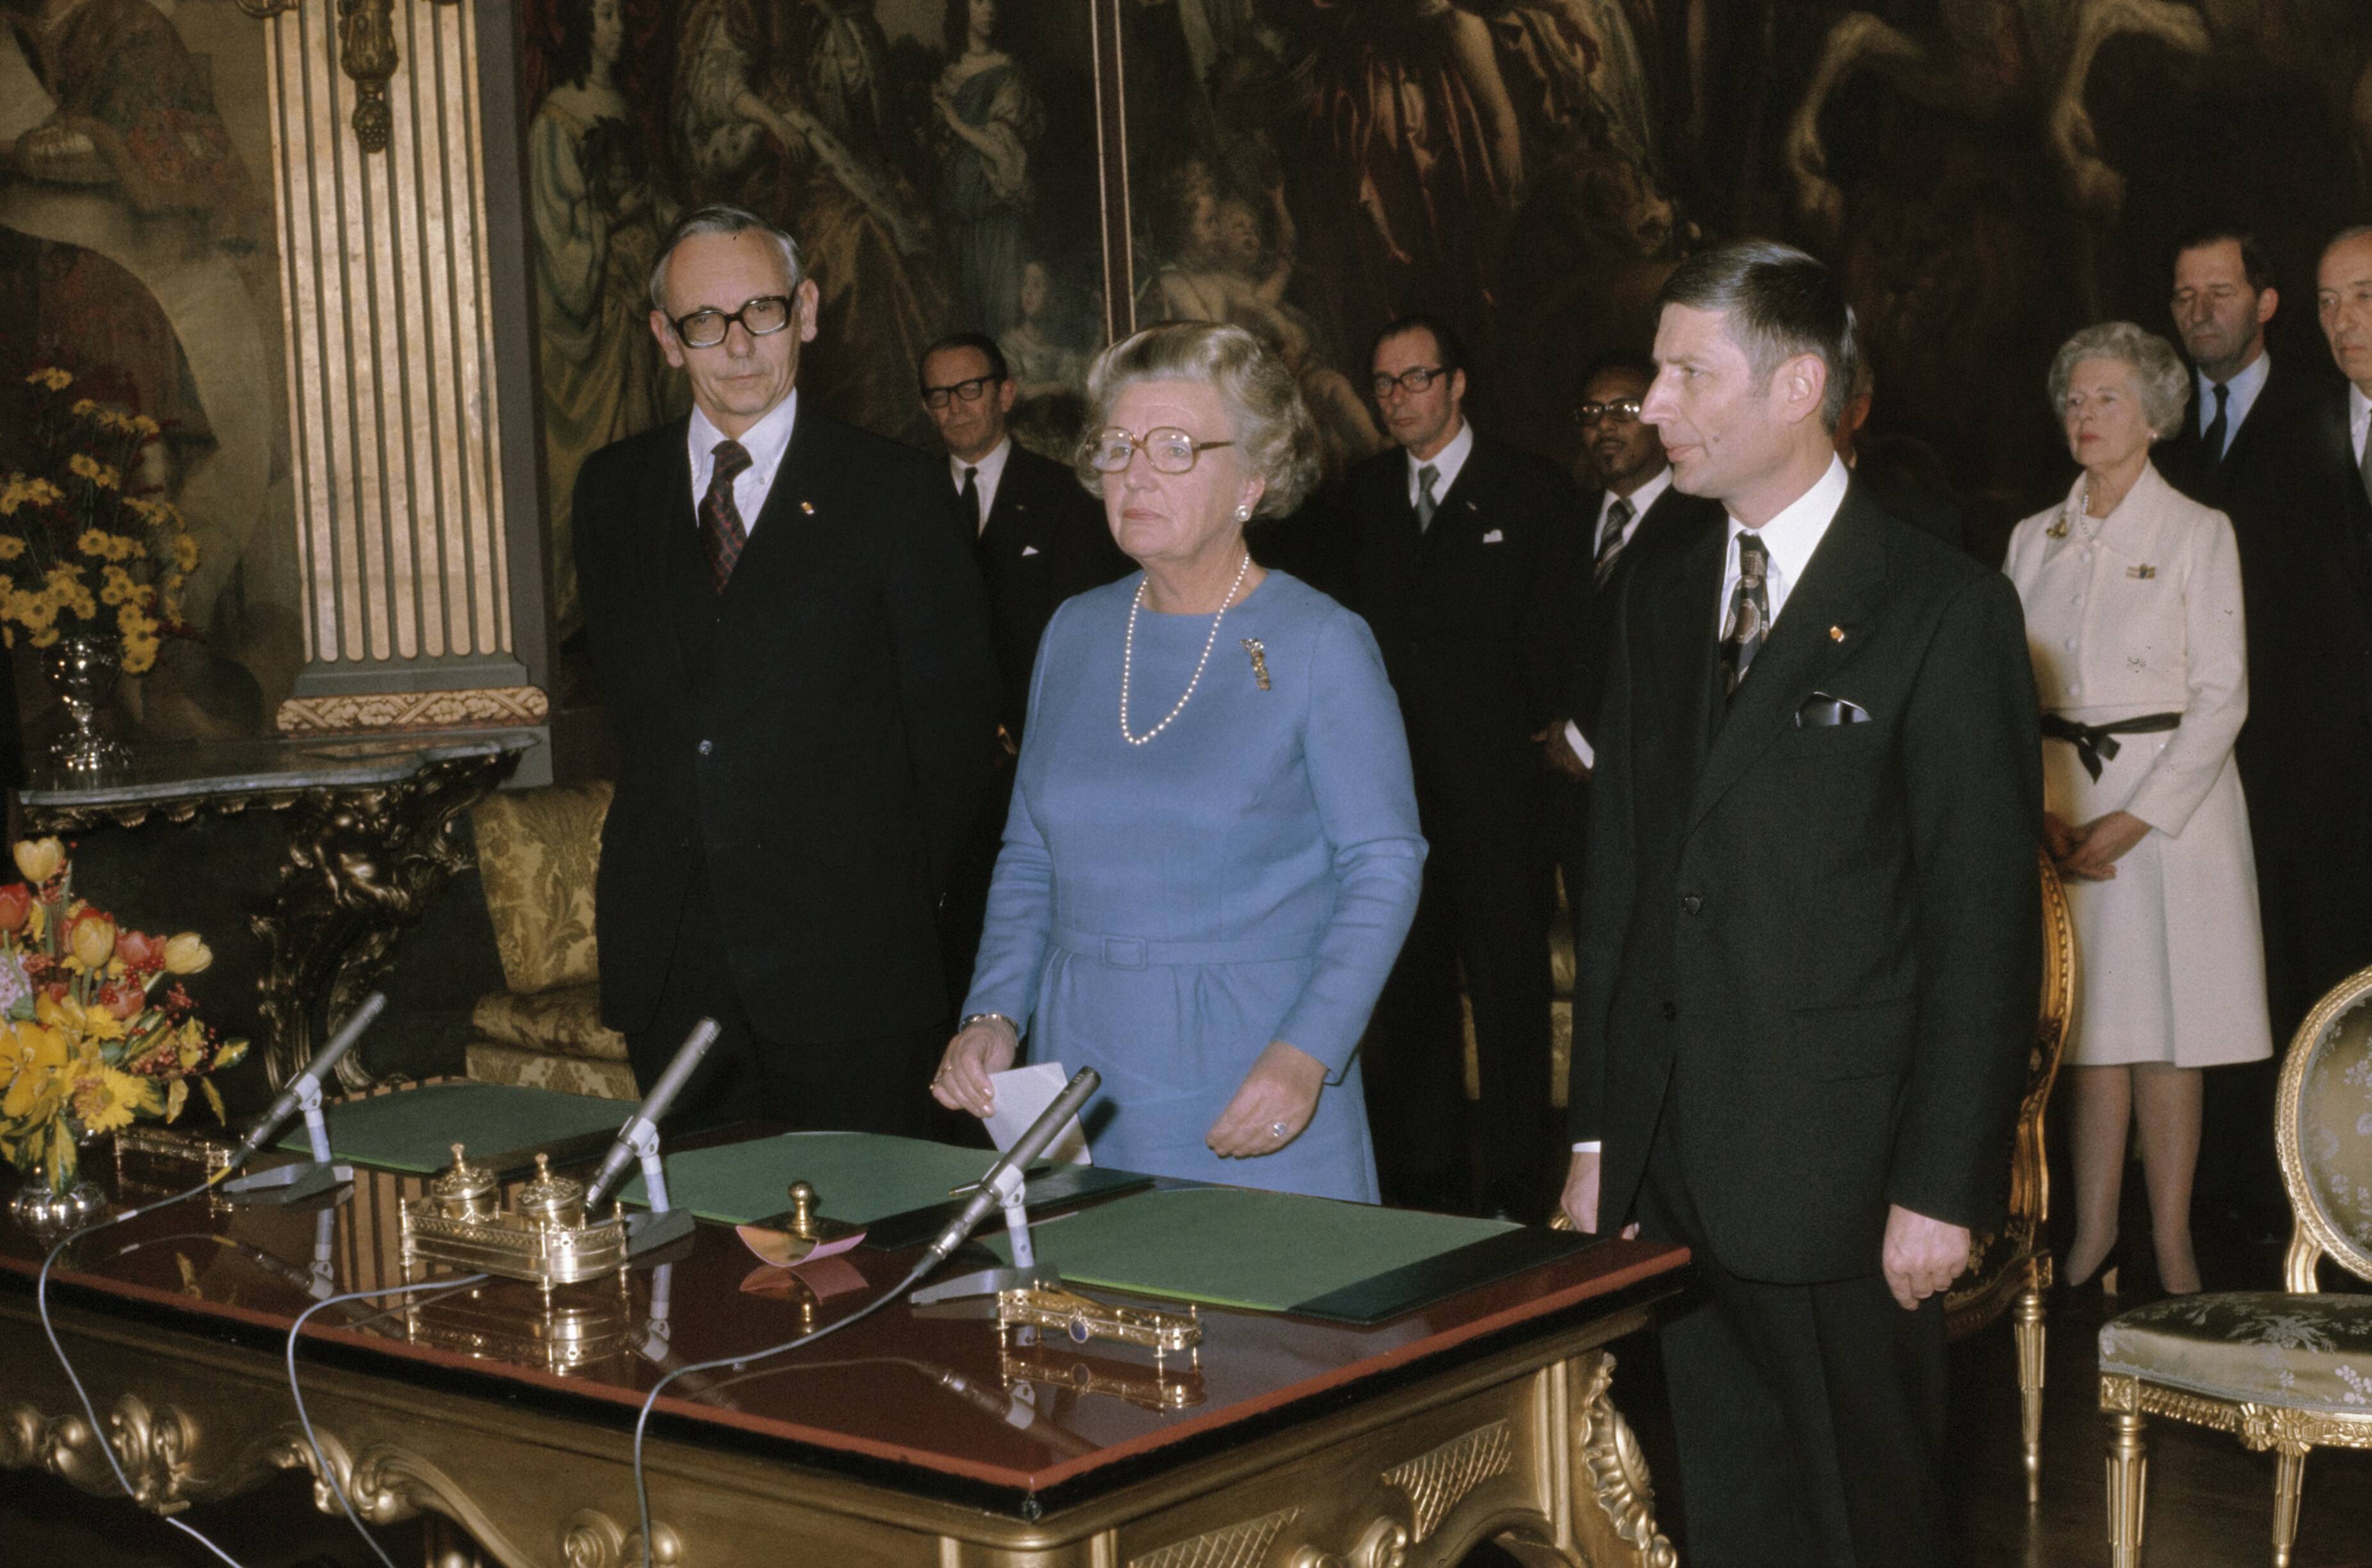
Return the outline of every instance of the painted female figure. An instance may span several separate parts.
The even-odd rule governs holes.
[[[552,64],[552,87],[536,109],[529,127],[530,208],[534,234],[555,624],[565,638],[581,620],[574,560],[571,510],[576,470],[591,451],[660,423],[663,373],[655,342],[643,324],[648,308],[645,288],[659,240],[642,138],[612,75],[625,40],[620,0],[560,0],[561,45]]]
[[[998,0],[948,0],[946,28],[948,64],[933,90],[933,100],[953,142],[940,168],[936,207],[961,326],[996,335],[1018,324],[1021,285],[1026,258],[1025,219],[1034,197],[1028,152],[1042,128],[1039,105],[1017,63],[999,46]]]

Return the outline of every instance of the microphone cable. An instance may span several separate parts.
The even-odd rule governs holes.
[[[205,1193],[231,1173],[226,1169],[184,1191],[119,1214],[105,1216],[68,1232],[47,1254],[37,1277],[36,1302],[38,1317],[46,1341],[82,1407],[97,1446],[126,1495],[137,1504],[138,1493],[122,1468],[89,1394],[64,1349],[52,1318],[47,1299],[48,1281],[59,1256],[85,1236],[171,1206]],[[244,1568],[243,1564],[202,1532],[177,1516],[164,1515],[164,1522],[191,1538],[228,1568]]]
[[[753,1363],[800,1349],[866,1318],[917,1284],[943,1260],[928,1254],[897,1284],[848,1316],[794,1339],[758,1351],[685,1365],[663,1375],[644,1400],[634,1428],[632,1466],[641,1531],[643,1568],[653,1568],[653,1528],[644,1462],[645,1430],[658,1399],[670,1383],[690,1374],[725,1370],[742,1373]]]
[[[361,1519],[344,1485],[339,1481],[310,1421],[297,1377],[296,1353],[304,1326],[316,1314],[328,1307],[377,1297],[424,1291],[447,1293],[474,1286],[492,1278],[483,1272],[454,1279],[404,1283],[331,1295],[311,1305],[296,1317],[288,1334],[285,1356],[287,1380],[303,1433],[316,1462],[318,1475],[330,1485],[350,1523],[386,1568],[397,1568],[384,1549]],[[349,1326],[357,1328],[374,1319],[367,1318]]]

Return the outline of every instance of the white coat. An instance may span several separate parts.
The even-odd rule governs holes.
[[[2121,859],[2110,882],[2070,881],[2079,993],[2067,1061],[2080,1066],[2156,1062],[2194,1067],[2263,1059],[2272,1053],[2252,847],[2233,748],[2248,709],[2241,581],[2236,542],[2228,518],[2181,495],[2150,466],[2108,518],[2083,516],[2081,477],[2064,504],[2023,520],[2014,531],[2005,565],[2023,601],[2041,708],[2087,726],[2179,711],[2179,729],[2124,736],[2096,783],[2070,742],[2044,738],[2046,808],[2077,827],[2121,808],[2154,829]]]

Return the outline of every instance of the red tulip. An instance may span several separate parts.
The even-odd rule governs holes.
[[[153,972],[162,968],[165,960],[165,944],[161,939],[133,930],[119,931],[115,946],[115,953],[122,958],[127,968],[139,972]],[[5,905],[0,905],[0,923],[5,923]]]
[[[0,930],[14,932],[23,927],[29,916],[32,901],[31,889],[20,882],[0,887]]]
[[[142,1012],[146,1005],[145,990],[137,984],[110,983],[102,987],[99,993],[99,1003],[119,1019],[128,1021]]]

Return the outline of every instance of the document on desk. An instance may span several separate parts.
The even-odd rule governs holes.
[[[1061,1063],[1039,1063],[990,1074],[995,1107],[985,1120],[986,1129],[998,1151],[1008,1150],[1054,1100],[1069,1080]],[[1092,1158],[1080,1120],[1075,1114],[1041,1156],[1048,1162],[1092,1165]]]

